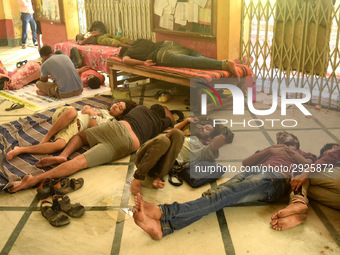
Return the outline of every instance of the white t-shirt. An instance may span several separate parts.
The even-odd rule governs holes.
[[[81,111],[78,111],[77,113],[77,117],[79,121],[80,125],[79,131],[82,131],[88,128],[90,123],[90,115],[81,113]],[[96,121],[98,126],[99,125],[103,123],[112,118],[113,118],[109,113],[107,110],[98,109],[96,109],[100,111],[100,116],[97,116]]]

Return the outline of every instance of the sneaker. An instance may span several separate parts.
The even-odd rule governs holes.
[[[34,42],[34,46],[38,46],[38,45],[37,41],[35,44]]]
[[[27,47],[27,45],[26,44],[22,44],[22,49],[26,49]]]

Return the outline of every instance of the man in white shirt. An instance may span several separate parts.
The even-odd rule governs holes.
[[[27,44],[27,27],[29,22],[32,32],[33,42],[36,47],[38,45],[37,41],[36,32],[36,24],[33,15],[34,11],[33,9],[31,0],[18,0],[19,4],[19,8],[21,13],[22,29],[22,48],[26,50]]]

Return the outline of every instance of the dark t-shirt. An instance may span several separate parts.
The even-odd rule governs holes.
[[[129,113],[124,116],[123,120],[128,122],[139,140],[141,145],[148,140],[154,137],[160,133],[165,129],[171,125],[171,120],[167,117],[163,118],[159,117],[156,113],[150,110],[146,106],[140,105],[131,110]]]
[[[126,56],[130,57],[130,58],[139,60],[144,61],[151,59],[155,64],[156,62],[157,53],[160,47],[163,43],[163,41],[155,43],[145,39],[138,39],[130,46],[124,54],[123,57]]]

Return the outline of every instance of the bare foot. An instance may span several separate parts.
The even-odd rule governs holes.
[[[38,161],[36,165],[36,166],[40,168],[49,166],[63,163],[67,161],[67,158],[59,156],[54,156],[56,157],[50,157],[44,158]]]
[[[9,161],[13,159],[15,157],[20,154],[20,147],[16,146],[12,149],[14,150],[9,151],[6,155],[6,159]]]
[[[228,72],[229,70],[236,78],[237,76],[237,78],[240,83],[240,76],[237,69],[235,62],[231,60],[228,60],[226,64],[226,68]]]
[[[162,213],[159,207],[153,204],[147,202],[143,200],[142,195],[139,193],[138,192],[134,199],[135,203],[135,207],[139,210],[139,208],[143,207],[144,211],[145,214],[150,217],[158,220],[161,219],[162,215]]]
[[[162,237],[162,231],[161,227],[160,220],[155,219],[145,215],[144,210],[144,205],[143,200],[139,200],[140,203],[133,208],[133,217],[136,224],[140,227],[148,234],[149,234],[152,239],[157,240],[161,239]],[[138,193],[136,197],[139,195],[141,197],[140,193]]]
[[[10,193],[11,192],[14,192],[25,189],[32,187],[37,184],[34,181],[34,177],[31,175],[27,175],[20,181],[9,183],[13,185],[12,187],[8,189]]]
[[[161,189],[165,187],[165,182],[163,182],[160,178],[156,177],[155,177],[153,181],[152,185],[154,189],[158,189],[162,188]]]
[[[137,179],[133,179],[130,186],[130,190],[133,195],[137,195],[137,193],[141,193],[142,191],[142,184],[141,186],[142,181]]]
[[[307,214],[294,214],[289,216],[281,218],[277,218],[277,219],[273,221],[276,221],[276,224],[271,226],[273,229],[279,231],[286,230],[290,228],[294,227],[304,222],[305,222],[306,218],[307,218]]]
[[[289,204],[288,206],[274,213],[271,217],[272,220],[279,218],[286,217],[295,214],[303,214],[307,213],[308,209],[308,206],[305,204],[300,202],[296,202],[296,203]]]
[[[47,96],[47,94],[39,90],[36,90],[36,93],[39,95],[43,96]]]

